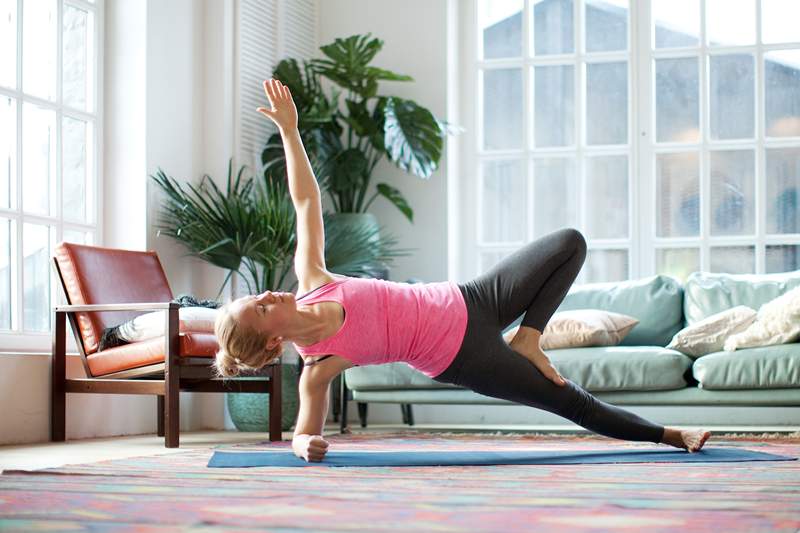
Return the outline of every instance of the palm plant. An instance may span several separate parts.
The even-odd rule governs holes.
[[[250,294],[282,288],[293,265],[293,258],[296,247],[296,214],[285,182],[266,177],[262,180],[243,176],[246,167],[242,166],[235,176],[229,161],[226,189],[221,190],[207,173],[198,186],[188,183],[182,184],[159,169],[156,174],[150,176],[167,195],[157,227],[159,235],[164,234],[179,241],[189,250],[189,254],[228,271],[217,295],[218,299],[234,273],[240,274]],[[391,236],[376,238],[380,228],[365,227],[354,232],[341,226],[326,213],[323,217],[326,234],[325,252],[328,269],[339,274],[355,276],[369,274],[372,264],[377,261],[390,261],[394,257],[407,254],[404,250],[392,248],[397,240]],[[289,290],[294,290],[297,282],[293,282]]]
[[[413,223],[413,211],[399,190],[385,183],[378,183],[372,195],[368,198],[373,171],[380,160],[386,157],[401,169],[423,178],[429,178],[441,158],[444,136],[457,130],[449,124],[434,117],[432,113],[412,100],[377,94],[379,81],[413,81],[411,77],[369,65],[381,48],[384,42],[368,34],[351,36],[320,47],[325,59],[302,60],[302,65],[295,59],[281,60],[272,75],[290,88],[298,110],[299,128],[310,158],[316,164],[321,189],[328,193],[336,212],[363,213],[378,196],[384,196]],[[280,134],[270,136],[262,155],[265,174],[285,175],[285,160]],[[328,97],[322,86],[323,78],[335,83]],[[346,92],[343,107],[339,102],[341,93]]]

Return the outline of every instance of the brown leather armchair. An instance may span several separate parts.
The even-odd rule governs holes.
[[[157,396],[157,435],[165,437],[165,447],[179,448],[179,391],[269,393],[269,441],[281,441],[281,390],[280,362],[276,361],[244,379],[215,379],[212,366],[218,346],[214,333],[179,332],[178,304],[169,302],[174,298],[156,253],[89,246],[63,242],[56,246],[53,264],[65,294],[67,305],[56,305],[54,309],[51,399],[51,441],[65,441],[66,393],[146,394]],[[165,309],[165,336],[99,351],[99,341],[105,328],[124,322],[140,314]],[[87,378],[67,379],[65,374],[66,352],[66,319],[70,322]]]

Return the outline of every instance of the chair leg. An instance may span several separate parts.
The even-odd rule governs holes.
[[[165,327],[166,336],[165,357],[165,427],[165,447],[170,448],[178,448],[180,423],[179,417],[180,409],[180,368],[178,364],[179,350],[179,318],[177,306],[171,306],[166,314]]]
[[[363,402],[359,402],[358,407],[360,423],[362,428],[367,428],[367,410],[368,404]]]
[[[164,413],[165,421],[165,447],[170,448],[179,448],[179,430],[180,426],[179,413],[180,409],[179,402],[179,393],[178,380],[167,379],[166,386],[166,392],[164,401],[165,405]]]
[[[269,441],[282,441],[282,401],[281,382],[282,378],[281,373],[281,363],[273,364],[273,370],[272,375],[268,384],[269,400]]]
[[[164,417],[164,413],[165,403],[163,395],[157,395],[157,436],[161,437],[165,436]]]
[[[65,314],[56,312],[54,317],[53,338],[53,347],[51,367],[51,441],[58,442],[65,442],[66,389],[65,384],[66,378],[65,374],[66,358],[66,337]]]

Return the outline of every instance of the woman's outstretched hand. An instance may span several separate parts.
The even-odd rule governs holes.
[[[278,127],[282,131],[291,131],[297,128],[298,122],[298,114],[289,89],[278,80],[273,79],[263,81],[264,91],[271,106],[271,110],[264,107],[257,108],[257,111],[271,119]]]

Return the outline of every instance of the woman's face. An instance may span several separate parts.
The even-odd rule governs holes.
[[[259,331],[264,331],[274,335],[279,335],[297,312],[297,306],[294,294],[289,292],[279,292],[267,291],[258,295],[248,295],[237,299],[234,306],[240,322]]]

